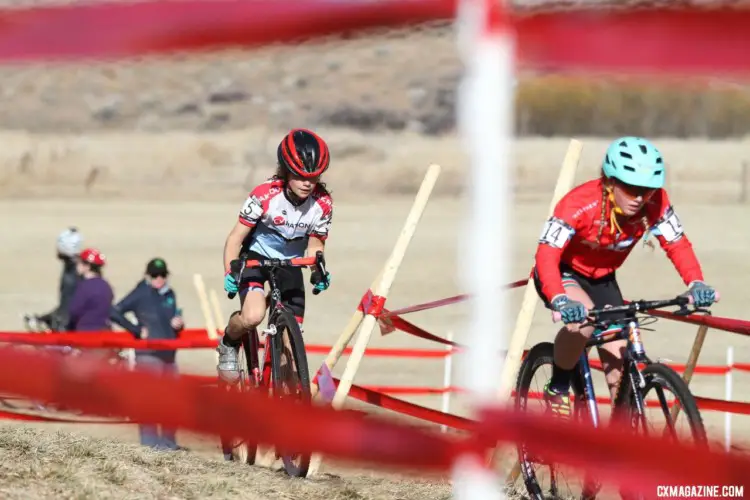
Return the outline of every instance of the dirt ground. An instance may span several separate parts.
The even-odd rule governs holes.
[[[70,432],[46,432],[28,427],[18,428],[7,426],[0,428],[0,455],[3,463],[0,496],[9,499],[48,498],[73,499],[196,499],[211,498],[256,500],[277,499],[345,500],[401,498],[405,500],[450,499],[450,485],[445,480],[374,476],[363,473],[345,477],[329,473],[305,480],[293,480],[278,471],[213,460],[192,452],[162,453],[135,445]]]
[[[234,221],[242,197],[236,196],[223,202],[100,199],[88,200],[53,199],[19,199],[0,202],[0,226],[9,236],[0,250],[0,296],[5,306],[0,311],[0,329],[20,330],[22,312],[41,312],[54,305],[59,268],[54,258],[54,237],[61,228],[74,223],[83,231],[86,244],[100,247],[109,257],[106,275],[120,298],[138,281],[148,259],[158,255],[166,259],[173,273],[172,282],[189,327],[203,327],[203,320],[192,282],[194,273],[201,273],[208,287],[221,293],[222,279],[221,251],[225,236]],[[412,203],[410,196],[393,196],[338,200],[327,254],[332,277],[332,289],[318,297],[309,296],[305,332],[308,342],[331,345],[347,322],[358,300],[388,256]],[[465,208],[460,197],[436,196],[429,204],[395,282],[389,302],[394,308],[462,293],[457,275],[458,236]],[[736,221],[745,219],[748,208],[737,204],[690,203],[686,196],[676,196],[675,203],[704,268],[707,280],[722,292],[722,302],[714,307],[715,315],[746,318],[742,276],[750,272],[746,257],[750,237]],[[665,298],[681,292],[683,286],[662,251],[638,247],[618,275],[627,298]],[[358,384],[440,386],[443,369],[441,361],[366,358],[355,380]],[[512,227],[507,230],[513,242],[512,280],[525,277],[531,264],[535,243],[549,203],[515,203]],[[654,332],[644,333],[649,356],[685,362],[696,328],[667,321],[659,321]],[[410,319],[440,336],[452,332],[458,343],[467,337],[467,303],[414,314]],[[728,345],[734,346],[735,361],[750,360],[750,342],[738,336],[711,330],[700,359],[701,364],[724,364]],[[216,360],[211,350],[180,351],[178,361],[182,372],[213,374]],[[696,394],[723,399],[725,377],[699,375],[691,383]],[[437,346],[401,333],[386,336],[373,335],[372,346],[433,348]],[[130,442],[136,439],[135,430],[128,426],[76,427],[79,432]],[[527,345],[552,338],[554,330],[547,313],[539,305]],[[184,435],[183,442],[193,450],[218,458],[218,444],[207,438]],[[722,440],[724,415],[705,411],[703,415],[712,439]],[[736,442],[747,441],[750,419],[734,416],[733,437]],[[750,381],[749,376],[735,373],[735,397],[742,400]],[[430,396],[406,398],[439,409],[440,398]],[[512,327],[516,313],[498,320],[498,335]],[[453,398],[451,411],[468,416],[468,409],[459,396]],[[508,294],[515,312],[523,293],[517,290]],[[457,384],[463,367],[459,356],[453,373]],[[228,315],[234,305],[222,297],[223,314]],[[603,392],[603,375],[595,374],[597,390]],[[312,356],[311,367],[319,366],[323,356]],[[342,373],[344,360],[334,372]],[[71,428],[47,425],[43,428]]]

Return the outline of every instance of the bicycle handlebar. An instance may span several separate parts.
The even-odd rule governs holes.
[[[622,306],[608,307],[600,309],[593,309],[588,312],[588,316],[594,320],[594,322],[598,320],[603,316],[620,313],[635,313],[644,311],[664,308],[674,306],[680,306],[681,310],[677,314],[687,314],[694,311],[687,310],[685,306],[693,304],[693,300],[691,296],[686,296],[678,296],[672,299],[647,301],[643,300],[634,301]],[[560,312],[553,311],[553,322],[559,322],[562,318]]]
[[[230,261],[230,267],[231,275],[239,285],[243,271],[248,268],[278,268],[301,267],[315,266],[322,276],[326,276],[325,259],[322,251],[317,251],[315,256],[287,259],[267,258],[269,259],[246,259],[243,253],[240,258]],[[227,295],[230,300],[235,297],[236,292],[231,292]],[[317,295],[321,291],[314,289],[312,294]]]

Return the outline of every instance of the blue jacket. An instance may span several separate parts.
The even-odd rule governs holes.
[[[135,314],[140,327],[145,327],[148,331],[148,340],[165,339],[176,339],[179,331],[172,328],[170,321],[176,316],[178,311],[175,292],[167,284],[161,289],[154,288],[144,280],[137,284],[135,288],[116,305],[114,309],[121,315],[131,312]],[[175,351],[155,350],[138,350],[135,354],[142,355],[146,354],[158,357],[167,362],[174,362],[176,355]]]

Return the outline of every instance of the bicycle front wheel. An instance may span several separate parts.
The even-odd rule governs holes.
[[[543,500],[550,497],[555,498],[584,495],[588,499],[594,498],[596,494],[590,494],[586,478],[580,478],[575,471],[564,468],[545,458],[541,453],[529,450],[524,443],[519,443],[517,447],[520,472],[522,475],[526,491],[532,500]],[[537,406],[537,412],[545,411],[545,404],[543,400],[543,387],[551,377],[553,361],[554,347],[551,342],[543,342],[531,347],[520,368],[516,386],[515,407],[518,411],[529,411],[531,405]],[[583,393],[583,383],[576,368],[571,385],[573,392],[573,419],[590,422],[591,420]],[[512,481],[516,475],[514,470]]]
[[[645,386],[639,390],[640,396],[644,406],[644,414],[638,414],[638,403],[631,394],[630,406],[632,418],[631,422],[637,432],[641,432],[647,435],[655,433],[647,425],[646,416],[652,416],[666,422],[662,433],[676,441],[680,439],[677,429],[677,423],[684,417],[687,421],[689,430],[683,437],[690,436],[696,445],[708,448],[708,441],[704,425],[695,399],[685,381],[669,366],[659,363],[653,363],[646,366],[641,372],[645,381]],[[679,415],[673,420],[673,413],[678,411]],[[651,395],[655,396],[656,401],[648,399]],[[680,409],[674,410],[674,405]],[[673,396],[668,397],[667,392]]]
[[[274,396],[294,399],[305,405],[311,404],[312,399],[308,366],[305,348],[300,327],[292,313],[286,309],[278,312],[275,320],[276,334],[272,344],[272,364]],[[293,477],[305,477],[308,472],[311,458],[310,454],[299,453],[286,450],[279,450],[287,474]]]

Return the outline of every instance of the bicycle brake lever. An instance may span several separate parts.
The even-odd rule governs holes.
[[[703,313],[711,315],[711,311],[707,309],[694,306],[690,307],[683,305],[679,310],[672,313],[676,316],[686,316],[697,313]]]
[[[687,316],[691,314],[694,312],[685,305],[682,305],[678,310],[672,313],[673,315],[678,316]]]
[[[322,279],[325,279],[327,272],[325,266],[325,260],[324,253],[320,250],[316,252],[316,262],[315,266],[317,271],[319,272]],[[318,295],[321,291],[315,287],[312,291],[313,295]]]

